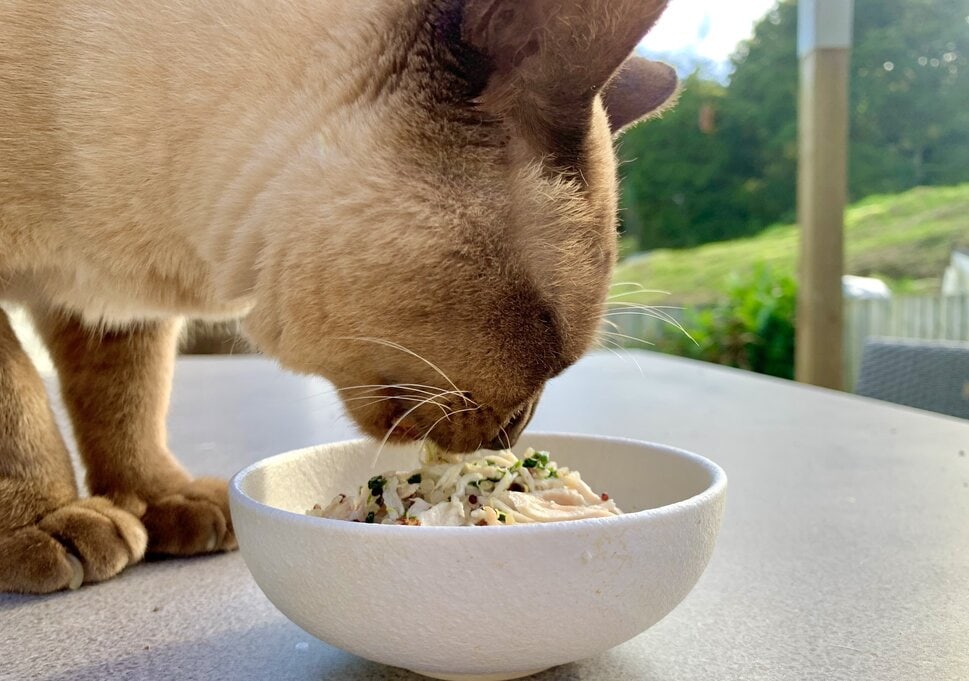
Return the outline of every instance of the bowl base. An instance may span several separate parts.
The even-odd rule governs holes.
[[[508,681],[533,675],[545,670],[545,668],[519,672],[490,674],[446,674],[416,670],[412,669],[410,671],[427,677],[444,681]]]

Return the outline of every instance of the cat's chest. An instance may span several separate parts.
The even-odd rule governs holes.
[[[254,303],[250,297],[244,297],[228,300],[216,300],[205,274],[184,277],[175,277],[146,268],[122,273],[105,271],[81,263],[73,265],[34,271],[17,277],[13,282],[14,296],[28,302],[33,298],[39,297],[49,304],[68,309],[93,322],[122,323],[148,319],[161,319],[176,316],[217,319],[235,318],[245,315]]]

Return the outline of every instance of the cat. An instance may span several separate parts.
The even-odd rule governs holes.
[[[293,371],[323,376],[337,387],[361,430],[380,439],[430,439],[453,452],[510,446],[527,423],[546,381],[577,360],[594,342],[616,257],[617,184],[613,137],[632,123],[658,114],[676,98],[677,78],[671,67],[630,55],[664,10],[667,0],[142,0],[0,1],[0,299],[28,308],[56,366],[91,496],[79,497],[67,450],[48,405],[42,382],[0,310],[0,590],[45,593],[109,579],[150,552],[185,556],[236,547],[223,480],[192,479],[166,448],[165,420],[180,317],[243,318],[247,335],[262,351]]]

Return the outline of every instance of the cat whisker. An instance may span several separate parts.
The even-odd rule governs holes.
[[[441,409],[445,416],[448,416],[453,410],[445,404],[433,401],[434,397],[427,399],[423,399],[419,397],[397,396],[374,397],[368,396],[362,396],[354,398],[347,398],[347,402],[358,400],[371,400],[368,402],[348,407],[347,410],[352,412],[367,408],[383,402],[391,401],[406,402],[419,402],[427,404],[431,404]]]
[[[626,308],[622,309],[618,309],[608,311],[603,314],[604,318],[614,317],[626,315],[637,315],[671,323],[669,319],[660,313],[647,310],[643,310],[631,308]]]
[[[617,287],[634,287],[637,293],[667,295],[671,295],[671,292],[657,289],[647,289],[637,282],[622,281],[624,282],[615,282],[611,284],[610,289]]]
[[[618,332],[608,331],[601,331],[600,334],[611,338],[621,338],[633,341],[634,342],[652,346],[656,344],[642,338],[631,335]]]
[[[376,466],[383,449],[389,440],[390,437],[399,425],[412,413],[428,402],[434,399],[434,396],[418,403],[409,409],[395,421],[387,431],[378,448],[375,455],[372,466]]]
[[[297,401],[302,401],[335,394],[342,396],[342,393],[350,391],[358,391],[360,395],[372,394],[384,389],[401,389],[405,395],[412,393],[416,395],[431,395],[450,394],[454,391],[445,391],[438,387],[422,384],[359,384],[361,385],[348,386],[340,388],[334,387],[318,392],[311,393],[302,397]]]
[[[426,431],[420,442],[421,450],[424,447],[434,428],[446,418],[450,421],[450,416],[453,416],[457,414],[479,410],[479,407],[473,407],[471,408],[465,408],[451,412],[449,415],[437,419]]]
[[[461,399],[466,405],[469,404],[476,408],[481,406],[479,403],[469,397],[466,391],[454,390],[444,390],[438,389],[439,391],[438,396],[446,396],[453,395]]]
[[[683,327],[681,323],[668,313],[664,312],[664,308],[630,303],[618,303],[616,309],[609,310],[604,313],[604,317],[626,314],[640,314],[663,321],[675,327],[696,344],[699,345],[690,333]],[[678,309],[669,307],[668,309]]]
[[[437,373],[457,392],[462,392],[446,373],[435,364],[426,358],[398,343],[383,339],[371,337],[335,337],[334,340],[343,340],[368,342],[392,348],[405,353],[423,362]]]
[[[439,396],[456,395],[466,402],[470,402],[477,406],[477,403],[467,397],[465,393],[448,390],[422,384],[382,384],[376,385],[353,386],[341,389],[337,389],[335,392],[351,390],[358,390],[361,396],[370,395],[374,396],[382,390],[391,389],[401,390],[404,395],[418,396],[421,395],[439,397]]]
[[[435,398],[456,395],[466,404],[470,404],[476,407],[481,406],[463,391],[445,390],[437,387],[424,384],[397,383],[395,384],[364,384],[335,389],[331,392],[340,393],[348,391],[358,391],[359,395],[352,398],[341,398],[347,401],[369,397],[374,398],[380,398],[379,391],[389,389],[396,389],[404,392],[397,397],[414,397],[429,396]],[[395,397],[384,395],[383,397]]]
[[[510,437],[507,431],[503,425],[499,425],[499,429],[504,439],[504,443],[506,444],[509,450],[511,446]]]
[[[604,316],[601,320],[602,323],[611,326],[614,330],[618,332],[620,328],[614,321],[607,319]]]
[[[341,392],[354,390],[371,389],[375,390],[393,388],[407,389],[416,392],[423,392],[429,394],[432,392],[436,394],[444,389],[434,386],[425,384],[409,383],[392,383],[388,384],[363,384],[339,388],[335,388],[333,392]]]
[[[605,299],[608,301],[631,296],[640,295],[663,294],[667,294],[668,292],[644,289],[640,290],[632,290],[611,294]]]
[[[628,349],[622,346],[616,341],[600,337],[599,342],[600,347],[609,351],[617,357],[626,360],[631,360],[640,372],[641,376],[645,378],[645,373],[642,367],[638,361]],[[615,345],[616,349],[614,349],[605,344],[607,341]],[[623,350],[625,356],[619,352]]]
[[[370,400],[366,405],[358,405],[354,410],[366,407],[380,402],[396,400],[400,401],[423,402],[428,402],[443,409],[446,408],[452,412],[454,408],[446,403],[435,402],[439,398],[445,398],[451,395],[464,396],[460,393],[455,393],[455,391],[441,391],[434,393],[429,393],[426,391],[420,391],[430,395],[426,400],[423,395],[385,395],[373,394],[373,391],[369,394],[343,398],[345,402],[349,402],[365,400]]]
[[[624,307],[639,308],[654,310],[673,310],[682,311],[686,309],[684,306],[662,305],[653,305],[631,301],[618,301],[612,302],[608,300],[603,305],[608,308],[620,308]]]
[[[624,359],[614,347],[607,346],[603,339],[597,340],[597,346],[601,349],[605,350],[613,354],[618,358]]]

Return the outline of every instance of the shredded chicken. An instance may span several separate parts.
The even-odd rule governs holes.
[[[369,523],[436,526],[503,525],[609,517],[623,513],[607,495],[595,493],[581,478],[578,472],[559,466],[549,459],[549,454],[529,448],[520,460],[510,451],[478,453],[468,456],[449,454],[429,445],[422,451],[420,468],[404,472],[389,472],[373,477],[353,495],[339,494],[326,506],[316,505],[306,513],[312,516]]]

